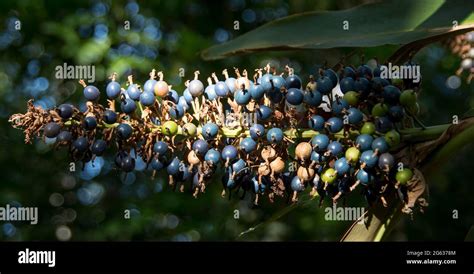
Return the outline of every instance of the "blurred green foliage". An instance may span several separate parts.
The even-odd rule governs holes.
[[[249,199],[241,201],[235,196],[229,201],[220,197],[221,186],[219,180],[215,181],[199,199],[193,199],[190,194],[171,191],[162,177],[151,181],[149,174],[137,173],[134,182],[127,181],[112,167],[91,182],[83,181],[68,171],[69,165],[66,151],[51,151],[38,140],[32,145],[24,145],[22,132],[11,128],[6,119],[12,114],[25,111],[27,99],[34,98],[39,105],[52,106],[65,102],[83,103],[81,88],[76,82],[54,79],[54,68],[62,63],[96,65],[96,85],[104,91],[108,75],[116,71],[122,84],[131,72],[137,81],[144,82],[152,68],[164,71],[166,80],[180,93],[185,89],[183,84],[198,68],[204,76],[216,70],[219,76],[222,69],[236,67],[251,69],[270,63],[282,67],[289,63],[304,80],[326,62],[331,65],[336,64],[350,49],[320,51],[268,52],[210,62],[201,61],[199,53],[209,46],[226,41],[271,20],[291,14],[318,9],[342,9],[358,5],[361,1],[298,1],[263,0],[185,1],[128,2],[124,1],[1,1],[0,24],[0,173],[0,206],[7,203],[39,207],[40,223],[33,226],[23,223],[0,223],[0,240],[53,240],[57,239],[78,240],[234,240],[243,231],[265,221],[287,205],[282,200],[272,205],[265,200],[259,209],[249,208]],[[430,182],[430,207],[425,214],[415,214],[413,221],[406,215],[389,240],[463,240],[474,220],[471,194],[474,190],[470,177],[472,171],[470,159],[474,149],[471,143],[453,159],[446,159],[446,165]],[[423,79],[423,96],[421,100],[421,119],[428,124],[449,123],[453,114],[461,115],[474,106],[473,85],[462,84],[457,90],[446,88],[445,80],[459,67],[460,59],[437,43],[425,49],[416,56],[415,61],[421,64]],[[351,222],[325,222],[323,210],[314,202],[298,208],[278,219],[261,226],[238,239],[247,240],[296,240],[337,241]],[[396,49],[394,45],[357,51],[347,62],[359,65],[361,55],[385,59]],[[352,195],[347,204],[364,207],[365,202]],[[178,77],[179,68],[185,68],[185,79]],[[240,20],[240,30],[233,30],[234,20]],[[124,219],[125,209],[131,209],[131,219]],[[459,210],[459,219],[452,219],[453,209]],[[240,219],[234,219],[235,209],[240,210]],[[21,22],[21,30],[14,29],[16,21]],[[130,21],[130,30],[125,30],[126,21]],[[296,30],[304,36],[304,29]]]

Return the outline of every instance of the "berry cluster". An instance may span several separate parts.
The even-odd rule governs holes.
[[[187,188],[196,197],[204,191],[219,166],[223,169],[222,183],[224,188],[222,194],[240,191],[253,193],[256,205],[260,196],[266,195],[272,203],[277,196],[297,201],[297,194],[309,188],[313,196],[319,194],[321,203],[326,196],[335,203],[358,186],[370,203],[380,199],[385,204],[384,193],[389,189],[404,188],[413,175],[411,170],[398,164],[390,151],[401,143],[398,127],[403,127],[405,120],[414,118],[418,110],[417,87],[412,82],[396,81],[380,78],[380,66],[373,69],[366,65],[341,67],[337,69],[320,69],[318,77],[310,76],[307,85],[303,86],[301,78],[289,67],[281,75],[267,65],[264,69],[257,69],[252,81],[245,70],[241,73],[235,68],[235,77],[229,77],[227,70],[222,71],[225,79],[219,80],[216,74],[208,78],[206,86],[199,78],[199,71],[195,72],[194,79],[186,82],[186,88],[181,96],[164,80],[163,73],[152,70],[149,79],[141,87],[129,75],[127,85],[121,85],[113,74],[105,90],[107,105],[99,104],[101,93],[98,88],[81,81],[84,96],[87,100],[87,110],[82,112],[70,104],[62,104],[54,109],[46,110],[36,107],[30,100],[27,113],[14,115],[9,119],[13,126],[24,130],[28,143],[35,134],[58,147],[67,147],[74,161],[82,161],[84,177],[91,179],[99,174],[104,162],[103,157],[107,150],[114,151],[115,166],[124,172],[151,170],[153,174],[161,170],[167,173],[170,185],[183,191]]]

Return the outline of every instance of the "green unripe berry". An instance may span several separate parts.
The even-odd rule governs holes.
[[[385,116],[388,112],[389,110],[388,105],[382,103],[378,103],[373,107],[371,112],[372,116],[376,117],[380,117]]]
[[[343,99],[347,101],[349,105],[353,106],[357,106],[357,105],[359,101],[359,93],[358,93],[354,91],[350,91],[345,94],[344,93]]]
[[[392,85],[398,87],[400,89],[404,88],[403,87],[403,79],[401,79],[395,78],[397,79],[392,79]]]
[[[362,127],[360,131],[361,134],[366,134],[371,135],[375,133],[376,129],[375,124],[371,122],[365,122]]]
[[[165,135],[169,136],[173,136],[177,134],[178,130],[178,125],[173,121],[167,121],[162,125],[161,132]]]
[[[386,141],[389,145],[389,146],[393,148],[394,147],[400,144],[401,137],[399,133],[395,130],[390,130],[392,131],[387,132],[384,137]]]
[[[396,177],[397,182],[401,184],[402,185],[406,185],[409,180],[413,177],[413,172],[409,169],[405,168],[402,170],[397,172],[395,177]]]
[[[324,183],[326,183],[330,184],[334,182],[337,176],[337,174],[336,170],[332,168],[328,168],[322,175],[321,178]]]
[[[400,104],[405,107],[407,107],[415,105],[417,102],[417,98],[416,94],[413,90],[409,89],[411,90],[404,90],[400,96]]]
[[[405,108],[408,113],[414,116],[417,116],[420,112],[420,107],[418,103],[413,104],[415,105],[406,106]]]
[[[350,163],[357,163],[359,159],[360,155],[360,151],[358,148],[354,147],[351,147],[347,149],[345,155],[346,160]]]

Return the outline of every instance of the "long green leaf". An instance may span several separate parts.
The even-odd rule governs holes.
[[[469,30],[474,27],[474,0],[390,0],[363,5],[351,9],[336,11],[319,11],[297,14],[273,21],[240,36],[226,43],[214,46],[202,52],[203,58],[208,60],[224,58],[228,56],[259,51],[274,50],[307,49],[326,49],[340,47],[371,47],[390,44],[395,45],[401,45],[463,29]],[[453,29],[453,21],[458,22],[458,28]],[[348,30],[343,28],[344,22],[348,23]]]

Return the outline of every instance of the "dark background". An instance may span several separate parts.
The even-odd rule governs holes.
[[[149,173],[137,173],[126,181],[112,166],[92,181],[85,181],[68,171],[69,163],[66,151],[52,151],[38,139],[31,145],[25,145],[22,132],[11,127],[7,120],[10,115],[25,111],[27,99],[34,98],[37,105],[49,108],[67,101],[84,105],[81,87],[74,81],[62,81],[54,78],[54,67],[64,64],[92,64],[96,66],[96,84],[104,93],[107,76],[116,71],[122,84],[131,72],[139,82],[145,82],[152,67],[164,71],[166,81],[182,93],[185,80],[191,78],[194,70],[199,69],[205,77],[215,70],[219,77],[222,69],[235,67],[251,69],[261,67],[270,62],[275,66],[291,65],[304,81],[326,61],[333,66],[348,49],[321,51],[267,52],[210,62],[201,59],[199,52],[212,45],[224,42],[267,22],[292,14],[306,11],[343,9],[358,5],[363,1],[250,1],[240,0],[212,1],[152,1],[142,2],[112,1],[19,1],[0,2],[0,205],[39,206],[40,220],[38,225],[0,222],[0,239],[4,241],[17,240],[170,240],[175,241],[220,240],[297,240],[338,241],[351,222],[324,222],[324,213],[315,202],[301,206],[278,218],[280,212],[287,206],[282,202],[273,205],[263,202],[261,208],[251,209],[248,200],[240,201],[236,198],[229,201],[220,197],[221,186],[219,182],[213,183],[199,199],[193,199],[190,193],[172,192],[161,178],[151,180]],[[430,206],[425,214],[415,214],[412,221],[409,216],[404,216],[388,239],[400,241],[447,240],[464,241],[474,220],[472,155],[474,147],[471,143],[445,164],[428,182],[430,186]],[[461,59],[442,44],[434,44],[421,51],[414,60],[420,64],[423,77],[423,93],[420,99],[421,119],[428,125],[451,122],[452,115],[461,115],[474,107],[473,84],[467,85],[464,74],[459,80],[463,83],[456,89],[449,88],[445,82],[459,67]],[[358,49],[350,62],[359,66],[361,54],[365,54],[365,61],[373,57],[383,60],[396,50],[397,46],[386,46],[370,49]],[[364,202],[352,198],[348,201],[354,206],[365,206]],[[261,226],[239,238],[240,233],[263,222]],[[132,219],[124,219],[124,209],[132,209]],[[186,75],[183,81],[178,75],[179,68],[184,68]],[[130,21],[131,29],[126,32],[123,28],[125,20]],[[21,21],[21,31],[14,30],[15,20]],[[234,20],[239,20],[241,30],[233,30]],[[240,220],[233,219],[235,209],[240,210]],[[452,212],[455,208],[459,213],[459,219],[452,219]],[[301,35],[305,35],[305,29],[296,29]]]

